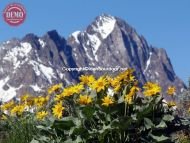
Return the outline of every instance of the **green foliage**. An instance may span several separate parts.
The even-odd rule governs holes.
[[[139,88],[137,86],[137,82],[129,69],[129,71],[120,75],[114,79],[118,80],[115,85],[118,89],[117,84],[120,84],[119,90],[115,91],[113,95],[107,95],[108,88],[114,88],[109,86],[112,84],[107,82],[109,80],[102,77],[89,86],[85,85],[80,92],[81,85],[71,86],[62,92],[61,85],[53,86],[49,92],[52,95],[48,95],[48,104],[40,108],[32,107],[38,111],[31,113],[24,114],[22,112],[13,112],[16,113],[22,113],[21,115],[16,118],[10,116],[8,119],[3,121],[7,134],[5,143],[156,143],[172,143],[176,138],[171,137],[172,133],[175,136],[176,131],[185,129],[189,131],[190,120],[182,118],[175,114],[174,108],[167,103],[165,103],[163,98],[160,94],[160,87],[156,84],[149,82],[144,89],[147,89],[146,96],[138,95]],[[44,117],[39,119],[44,114],[37,116],[36,112],[38,113],[44,110],[48,112]],[[47,100],[42,98],[42,99],[43,103]],[[36,103],[40,106],[41,101]],[[100,88],[100,92],[96,90]],[[55,111],[52,115],[52,110]],[[90,88],[96,88],[93,90]]]
[[[6,128],[6,132],[5,139],[2,143],[30,143],[30,142],[33,138],[33,137],[37,132],[37,130],[35,122],[31,116],[26,116],[26,117],[15,119],[17,118],[8,118],[5,122],[7,123],[5,124],[4,122],[4,128]]]
[[[82,142],[87,143],[110,143],[133,142],[140,142],[144,143],[157,142],[171,142],[170,135],[173,132],[175,132],[175,128],[176,122],[180,121],[180,119],[177,119],[169,107],[164,107],[162,103],[163,98],[158,95],[153,98],[145,98],[137,97],[133,105],[127,105],[124,101],[118,104],[108,107],[104,107],[97,104],[93,105],[80,106],[82,105],[75,106],[75,115],[71,117],[65,117],[60,120],[48,120],[49,123],[36,127],[40,130],[40,134],[36,136],[32,143],[46,143],[50,142],[54,143],[69,142],[78,143]]]

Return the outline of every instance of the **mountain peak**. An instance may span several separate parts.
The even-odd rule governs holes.
[[[38,36],[32,33],[30,33],[26,35],[22,38],[22,41],[27,42],[33,41],[39,38],[38,37]]]
[[[80,42],[78,38],[78,37],[82,32],[82,35],[85,35],[85,33],[92,36],[92,35],[101,40],[101,39],[105,39],[111,34],[114,29],[116,21],[116,18],[113,16],[107,14],[103,14],[99,16],[95,18],[96,19],[92,22],[93,23],[89,25],[85,31],[76,31],[72,33],[69,37],[73,37],[77,43],[81,43]]]
[[[43,93],[43,89],[48,87],[49,85],[61,82],[69,84],[78,81],[78,76],[83,73],[89,74],[93,74],[98,77],[102,73],[106,73],[115,74],[116,71],[101,71],[101,67],[109,69],[116,67],[125,68],[132,68],[137,69],[135,73],[139,81],[140,85],[142,85],[147,81],[154,81],[158,83],[163,87],[164,92],[169,85],[175,85],[178,90],[181,90],[186,88],[183,82],[176,76],[171,63],[165,51],[148,45],[145,39],[136,32],[134,28],[121,19],[107,14],[103,14],[95,18],[95,20],[83,31],[76,31],[69,36],[67,40],[60,36],[56,30],[49,31],[42,37],[38,37],[33,34],[28,34],[21,40],[4,42],[4,44],[0,46],[0,92],[4,94],[0,94],[0,100],[6,101],[15,96],[28,92],[34,95],[36,92]],[[65,67],[72,67],[76,68],[85,67],[100,67],[100,70],[68,72],[62,69]],[[7,96],[11,94],[11,97]]]
[[[52,39],[54,40],[57,39],[61,39],[61,38],[57,31],[55,30],[50,30],[52,31],[48,31],[46,35]]]
[[[92,30],[95,32],[99,33],[102,39],[106,39],[111,32],[112,32],[115,26],[116,21],[115,17],[111,16],[112,15],[103,14],[99,16],[98,16],[92,24],[91,27],[92,25]]]
[[[108,19],[107,20],[115,19],[115,17],[111,15],[103,13],[103,14],[100,15],[95,18],[96,21],[100,21]]]

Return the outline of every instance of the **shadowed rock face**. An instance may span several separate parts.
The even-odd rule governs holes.
[[[71,34],[67,40],[60,36],[55,30],[47,32],[43,37],[39,37],[33,34],[28,34],[22,39],[13,39],[0,44],[0,90],[1,94],[0,97],[4,102],[16,96],[29,92],[33,94],[37,94],[42,93],[49,85],[61,82],[65,84],[76,82],[80,74],[87,73],[92,73],[98,76],[103,73],[115,74],[117,72],[106,71],[108,72],[92,71],[77,71],[69,72],[64,70],[65,68],[70,67],[74,68],[81,67],[111,67],[132,68],[136,70],[136,75],[140,81],[141,85],[148,81],[158,82],[162,86],[164,91],[170,85],[175,85],[179,92],[186,88],[183,82],[176,76],[169,58],[168,57],[165,50],[153,47],[148,45],[147,42],[143,36],[138,35],[134,28],[133,28],[124,21],[116,17],[104,14],[96,18],[92,24],[87,27],[85,31],[77,31]]]

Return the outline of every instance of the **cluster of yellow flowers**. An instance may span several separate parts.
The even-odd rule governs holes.
[[[8,114],[12,116],[18,116],[16,117],[22,116],[25,111],[31,111],[29,112],[36,111],[36,115],[37,119],[41,120],[41,119],[45,118],[46,115],[47,117],[47,112],[45,111],[39,111],[43,108],[45,108],[45,107],[49,101],[49,96],[38,96],[36,97],[29,94],[26,94],[22,96],[21,95],[20,100],[16,101],[11,100],[11,101],[8,102],[1,105],[1,110]]]
[[[73,95],[74,94],[79,94],[83,89],[84,91],[84,86],[81,84],[76,84],[78,85],[71,86],[64,88],[62,92],[60,94],[56,94],[56,98],[55,99],[56,101],[60,101],[64,99],[65,97],[69,97]]]
[[[63,86],[61,82],[60,84],[57,84],[53,86],[48,89],[48,94],[52,94],[54,92],[59,92],[59,90],[61,90]]]
[[[156,83],[148,82],[143,86],[144,90],[144,95],[146,96],[150,96],[158,94],[160,94],[161,90],[161,87]]]
[[[13,108],[11,111],[11,115],[16,115],[14,114],[19,115],[20,115],[24,112],[25,108],[25,106],[21,105],[17,105],[14,107]]]
[[[3,111],[8,110],[9,110],[14,107],[14,100],[13,102],[12,100],[8,102],[3,104],[1,107],[1,108]]]
[[[92,75],[83,75],[79,77],[80,81],[78,84],[66,87],[63,87],[62,83],[54,85],[48,88],[46,96],[39,96],[37,97],[26,94],[20,97],[20,101],[18,102],[10,101],[1,105],[1,109],[11,115],[21,116],[26,110],[31,110],[35,113],[38,120],[44,120],[48,115],[52,115],[60,120],[62,118],[66,109],[65,103],[64,101],[70,98],[77,104],[85,106],[90,104],[92,105],[96,102],[97,98],[100,98],[101,106],[107,107],[117,102],[115,96],[118,95],[124,94],[123,99],[126,104],[132,104],[137,94],[141,90],[138,86],[138,82],[133,74],[134,70],[129,69],[114,77],[108,76],[102,76],[97,79]],[[162,88],[156,83],[151,82],[147,82],[143,87],[145,96],[154,96],[160,94]],[[168,95],[174,95],[176,90],[174,86],[170,86],[167,91]],[[108,89],[112,89],[113,95],[110,95],[107,93]],[[130,85],[126,93],[123,92],[127,85]],[[174,106],[174,103],[168,103],[168,106]],[[50,104],[54,106],[49,110]],[[91,95],[92,91],[96,96]]]
[[[40,111],[36,113],[36,118],[39,120],[43,120],[48,114],[48,112],[46,111]]]

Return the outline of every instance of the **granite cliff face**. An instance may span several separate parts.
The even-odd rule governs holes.
[[[6,101],[16,96],[29,92],[33,94],[36,93],[42,93],[49,85],[61,82],[68,84],[72,82],[76,82],[78,80],[78,76],[83,73],[93,73],[97,76],[103,72],[93,71],[75,71],[69,72],[63,69],[68,68],[91,67],[109,67],[134,68],[136,71],[136,75],[142,84],[148,81],[153,81],[157,82],[162,86],[164,90],[170,85],[175,85],[179,92],[186,88],[183,82],[176,76],[169,58],[165,50],[153,47],[149,45],[143,36],[137,34],[135,30],[122,19],[108,15],[103,14],[95,19],[84,31],[76,31],[69,36],[67,40],[59,35],[55,30],[48,32],[43,37],[39,37],[33,34],[28,34],[22,39],[13,39],[9,41],[3,42],[0,46],[0,97],[2,101]],[[105,73],[112,73],[114,72],[108,71]]]

